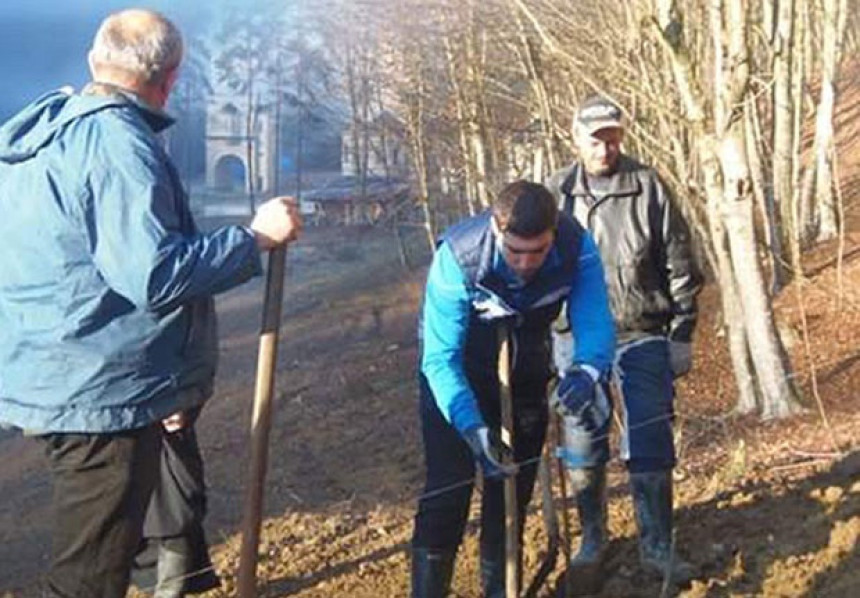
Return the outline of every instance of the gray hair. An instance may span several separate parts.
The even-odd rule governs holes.
[[[143,83],[152,84],[160,83],[167,74],[178,67],[182,59],[183,45],[181,33],[174,24],[158,12],[141,9],[129,9],[112,14],[103,21],[95,36],[90,54],[90,61],[94,68],[104,68],[121,71],[139,78]]]

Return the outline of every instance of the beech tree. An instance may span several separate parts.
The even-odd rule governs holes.
[[[400,99],[392,105],[407,124],[419,198],[426,211],[429,236],[435,234],[433,214],[445,204],[430,181],[456,175],[466,214],[486,206],[495,186],[513,177],[530,176],[537,180],[571,159],[570,121],[576,105],[588,94],[600,92],[615,100],[631,119],[625,149],[653,165],[670,185],[698,241],[702,257],[720,287],[723,317],[738,393],[738,410],[772,418],[795,413],[799,402],[771,308],[774,295],[799,269],[798,243],[808,238],[809,213],[814,215],[817,239],[832,237],[838,212],[833,201],[833,115],[843,43],[857,45],[856,0],[632,0],[610,4],[581,0],[437,0],[433,2],[380,0],[374,25],[385,42],[381,47],[393,76],[377,79]],[[814,160],[803,162],[802,132],[815,124]],[[800,194],[801,178],[811,188],[809,195]]]

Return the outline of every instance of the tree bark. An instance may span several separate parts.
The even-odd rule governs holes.
[[[251,214],[255,214],[256,208],[255,196],[256,176],[255,127],[256,121],[255,116],[256,108],[254,104],[253,92],[254,88],[255,68],[251,61],[253,60],[250,56],[247,60],[246,103],[245,127],[246,137],[245,141],[246,165],[246,191]]]
[[[708,195],[709,222],[715,258],[715,271],[719,285],[723,315],[723,329],[726,331],[729,353],[738,395],[735,411],[741,414],[750,414],[758,410],[755,376],[750,362],[748,342],[739,290],[732,266],[725,226],[721,215],[723,195],[719,167],[716,156],[712,156],[709,161],[713,164],[703,164],[706,191]]]
[[[795,16],[795,0],[776,0],[778,4],[776,11],[775,34],[773,44],[774,57],[773,112],[773,138],[772,187],[780,212],[783,255],[776,265],[781,268],[790,263],[790,256],[787,251],[796,232],[796,225],[794,213],[793,194],[794,127],[794,105],[792,95],[792,72]]]
[[[462,177],[467,203],[467,208],[470,216],[477,213],[476,205],[477,191],[477,185],[469,143],[466,118],[465,97],[461,82],[458,75],[457,61],[452,46],[452,41],[448,32],[443,39],[447,63],[448,75],[453,91],[453,100],[455,104],[459,148],[462,165]]]
[[[753,213],[754,209],[748,160],[746,155],[743,110],[749,86],[746,7],[744,0],[724,0],[711,5],[712,38],[717,69],[711,103],[714,107],[713,118],[706,120],[705,101],[683,39],[677,32],[678,24],[683,20],[676,4],[670,0],[659,0],[656,21],[663,46],[670,58],[678,92],[684,104],[686,114],[699,117],[690,124],[698,140],[697,146],[709,201],[709,213],[722,221],[727,236],[731,275],[723,251],[721,228],[711,224],[717,236],[713,241],[720,265],[721,289],[728,294],[724,298],[728,324],[734,322],[733,314],[737,313],[737,302],[733,301],[732,282],[736,282],[748,355],[740,334],[730,329],[730,347],[740,399],[739,409],[748,410],[755,401],[751,386],[752,377],[758,382],[764,419],[791,414],[795,405],[780,342],[776,332],[756,245]],[[704,125],[710,123],[710,131]]]
[[[743,121],[737,121],[720,146],[720,160],[724,176],[725,209],[723,216],[729,240],[732,266],[739,288],[743,289],[741,300],[751,357],[761,392],[761,413],[764,420],[791,415],[798,410],[789,379],[789,373],[783,361],[783,350],[775,328],[772,310],[765,288],[764,277],[758,260],[749,258],[756,255],[756,245],[753,218],[754,207],[744,147]]]
[[[424,216],[424,225],[429,247],[434,249],[436,240],[436,234],[433,216],[429,201],[429,191],[424,116],[424,100],[425,86],[420,59],[416,58],[414,78],[414,89],[408,96],[408,115],[407,124],[410,140],[411,149],[418,187],[418,200]]]
[[[769,419],[787,416],[795,412],[797,406],[787,367],[783,359],[784,351],[777,333],[760,263],[755,257],[757,253],[754,223],[754,206],[746,146],[745,122],[743,110],[749,85],[749,52],[746,32],[747,24],[745,0],[727,0],[725,4],[728,37],[725,86],[717,103],[717,109],[723,113],[715,120],[725,127],[720,136],[718,154],[723,177],[723,218],[728,236],[733,270],[738,286],[743,291],[740,295],[751,358],[761,394],[762,418]]]
[[[836,98],[836,82],[839,61],[841,57],[841,47],[847,15],[847,0],[823,0],[822,9],[821,88],[819,102],[816,113],[816,127],[814,147],[815,167],[815,200],[820,216],[817,240],[821,241],[835,238],[839,232],[838,210],[833,189],[833,161],[835,149],[834,143],[833,117]]]

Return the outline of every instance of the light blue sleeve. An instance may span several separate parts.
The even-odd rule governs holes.
[[[585,232],[582,236],[578,266],[567,303],[568,317],[573,334],[575,351],[573,359],[575,364],[587,364],[603,374],[608,372],[613,362],[615,349],[615,330],[609,302],[602,261],[595,243],[590,233]]]
[[[478,408],[476,399],[467,379],[464,366],[464,350],[470,315],[470,299],[464,276],[448,244],[442,244],[435,255],[429,271],[424,300],[422,321],[423,349],[420,367],[428,382],[438,407],[448,422],[461,432],[476,425],[483,425],[483,419]]]
[[[153,311],[169,310],[191,300],[225,291],[262,272],[259,251],[251,231],[242,226],[228,226],[206,234],[188,234],[182,230],[180,213],[176,205],[186,198],[173,188],[165,166],[156,160],[157,156],[146,156],[146,147],[132,147],[128,155],[95,173],[91,180],[92,203],[89,208],[86,226],[96,265],[108,286],[139,307]]]

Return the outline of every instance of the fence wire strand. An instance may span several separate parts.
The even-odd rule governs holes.
[[[436,497],[474,484],[480,476],[476,475],[448,485],[430,490],[426,490],[409,499],[410,502],[418,502]],[[182,576],[172,577],[164,581],[168,583],[174,583],[187,580],[206,573],[216,571],[215,564],[204,568],[190,572]],[[652,425],[679,417],[684,417],[673,414],[667,414],[652,418],[628,427],[628,431]],[[539,456],[516,462],[518,468],[525,467],[539,462],[545,456]],[[605,434],[593,437],[591,442],[597,442],[611,437],[611,431]],[[158,586],[149,586],[137,589],[145,593],[154,593]]]

